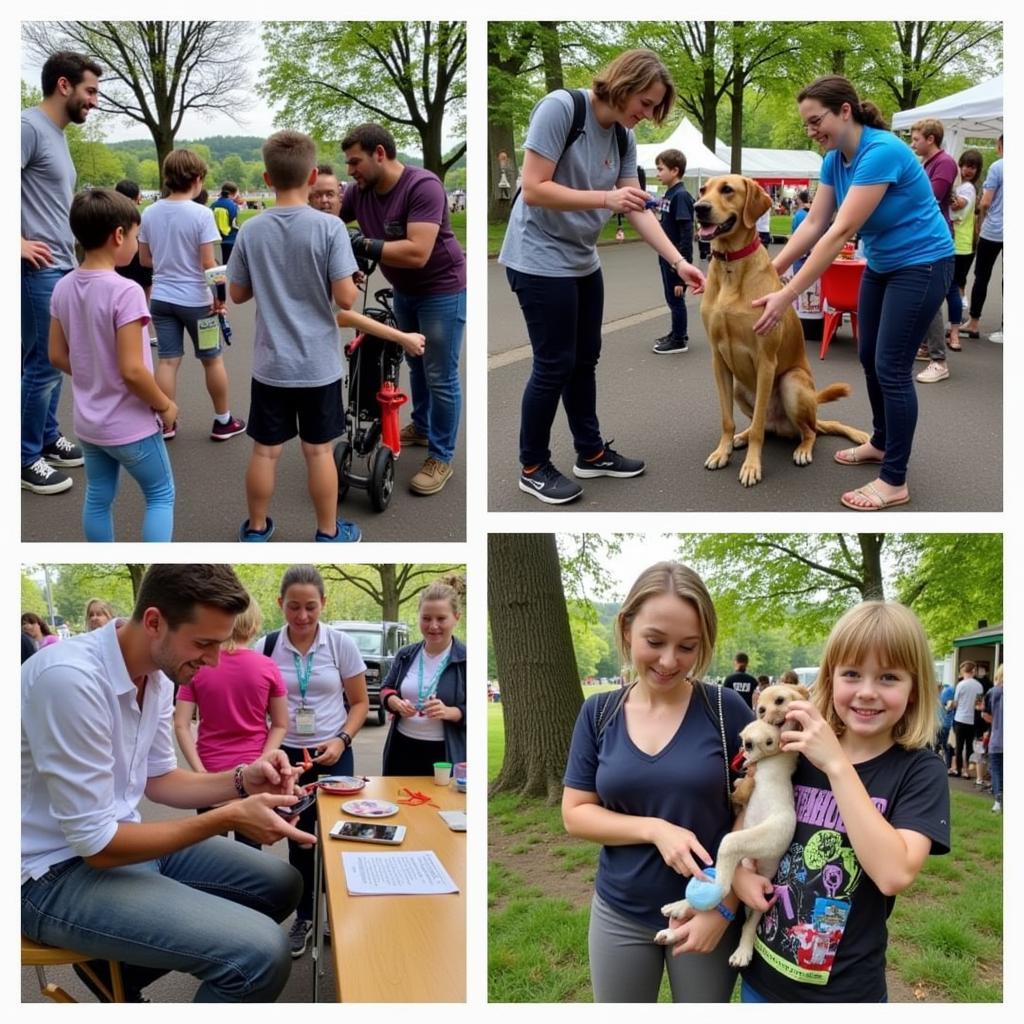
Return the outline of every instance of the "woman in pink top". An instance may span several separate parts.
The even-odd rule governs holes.
[[[287,690],[277,666],[272,659],[246,647],[259,632],[262,624],[259,605],[252,599],[247,609],[236,618],[232,638],[225,644],[216,667],[204,666],[196,672],[191,681],[178,688],[174,719],[175,732],[179,747],[193,770],[199,772],[219,772],[260,759],[279,747],[287,729],[288,721]],[[198,738],[193,738],[191,724],[195,709],[199,712]],[[235,832],[235,840],[255,847],[260,845]]]

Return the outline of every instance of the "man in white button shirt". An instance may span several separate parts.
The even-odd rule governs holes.
[[[282,752],[224,773],[194,773],[178,769],[171,737],[174,685],[189,681],[202,665],[217,665],[221,644],[230,637],[235,616],[247,607],[250,598],[230,567],[214,565],[153,565],[142,580],[133,616],[43,650],[24,664],[22,676],[22,932],[32,940],[122,962],[128,999],[141,1000],[141,988],[173,969],[201,978],[195,1001],[230,1002],[274,1001],[286,982],[292,964],[285,934],[277,925],[293,911],[301,892],[301,877],[285,862],[217,835],[232,828],[268,845],[286,836],[313,842],[272,808],[294,803],[294,771]],[[143,795],[155,802],[183,809],[222,805],[205,814],[143,824],[137,809]]]

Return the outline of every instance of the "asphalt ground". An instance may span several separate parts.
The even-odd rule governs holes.
[[[518,437],[521,394],[531,368],[531,353],[522,314],[506,280],[505,268],[491,260],[488,270],[488,461],[488,505],[491,512],[840,512],[857,515],[840,505],[840,494],[875,478],[874,467],[848,467],[833,462],[833,453],[851,443],[838,435],[818,437],[812,465],[797,468],[791,460],[796,441],[767,436],[763,456],[763,481],[745,489],[738,478],[743,452],[735,452],[728,467],[717,471],[704,470],[704,461],[719,441],[720,419],[709,346],[699,315],[699,297],[688,296],[689,352],[656,356],[650,348],[670,327],[655,256],[642,242],[601,248],[605,281],[604,340],[598,371],[598,408],[603,433],[622,454],[646,460],[646,473],[628,480],[605,478],[585,480],[582,499],[560,506],[545,505],[518,489]],[[911,503],[893,511],[961,512],[1002,510],[1003,416],[1003,347],[985,339],[1002,324],[1001,257],[995,268],[981,322],[981,340],[963,339],[963,351],[948,353],[949,380],[918,385],[919,417],[908,477]],[[811,370],[819,389],[838,380],[851,384],[851,396],[821,407],[821,415],[870,431],[870,407],[848,319],[834,336],[825,360],[818,361],[819,341],[806,341]],[[564,413],[560,408],[552,433],[552,462],[568,476],[575,457]],[[747,425],[747,418],[736,409],[737,431]]]
[[[354,738],[355,769],[361,774],[373,776],[381,773],[383,747],[388,728],[375,725],[376,715],[372,713],[366,724]],[[190,975],[172,972],[145,988],[144,995],[153,1002],[191,1002],[200,982]],[[277,1002],[292,1003],[307,1003],[313,1000],[314,967],[311,952],[308,948],[303,956],[292,961],[292,970],[287,984]],[[69,967],[53,967],[46,970],[47,981],[58,984],[77,1000],[83,1002],[95,1002],[94,997]],[[21,1002],[26,1003],[51,1003],[40,993],[34,968],[21,967]],[[144,799],[139,809],[144,821],[155,821],[190,815],[194,813],[154,804]],[[326,1002],[334,1001],[335,975],[330,950],[325,948],[324,964],[325,972],[320,980],[320,999]],[[282,840],[274,845],[262,847],[265,854],[287,860],[287,843]],[[178,765],[188,771],[188,764],[178,750]],[[293,918],[289,918],[280,927],[289,929]]]
[[[178,434],[168,445],[176,486],[174,541],[236,541],[240,524],[247,516],[244,478],[253,443],[244,433],[221,443],[208,438],[213,418],[202,369],[186,338],[186,352],[179,371],[177,401],[181,410]],[[461,542],[465,539],[466,474],[465,439],[466,386],[462,361],[463,413],[453,465],[455,474],[441,492],[426,497],[410,492],[407,484],[428,455],[425,447],[404,447],[395,466],[395,485],[391,503],[382,514],[373,511],[367,491],[351,488],[339,506],[339,517],[359,524],[365,541]],[[299,439],[287,443],[280,459],[270,512],[277,528],[272,542],[312,542],[316,527]],[[85,468],[67,470],[76,482],[70,490],[50,496],[21,491],[22,541],[82,541],[81,511],[85,488]],[[233,331],[232,344],[225,349],[232,414],[248,420],[255,301],[236,307],[229,303],[228,315]],[[124,471],[114,509],[116,541],[140,541],[144,505],[140,489]],[[64,379],[58,417],[63,433],[74,436],[71,381]],[[411,421],[411,401],[399,411],[402,426]],[[386,281],[377,273],[371,281],[371,290],[386,287]],[[408,395],[408,370],[403,366],[399,384]],[[363,467],[354,464],[353,471],[364,472]],[[342,331],[345,341],[353,334]]]

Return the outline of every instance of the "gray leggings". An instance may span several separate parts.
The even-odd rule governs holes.
[[[653,940],[656,929],[619,914],[595,893],[592,901],[589,934],[589,956],[594,1001],[600,1003],[615,1002],[631,1003],[656,1002],[663,972],[667,969],[674,1002],[729,1002],[738,971],[728,965],[728,958],[737,945],[742,925],[742,912],[730,926],[714,951],[708,954],[684,954],[672,958],[670,948],[655,944]]]

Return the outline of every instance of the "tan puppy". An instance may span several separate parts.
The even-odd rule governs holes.
[[[774,876],[781,858],[792,840],[796,822],[796,816],[791,778],[798,754],[781,752],[779,726],[770,724],[762,717],[746,726],[741,732],[745,764],[756,765],[754,787],[746,808],[743,828],[728,834],[719,845],[715,880],[727,893],[731,886],[736,868],[745,857],[757,861],[758,873],[770,878]],[[738,946],[728,961],[734,966],[745,966],[751,958],[755,932],[762,913],[750,910]],[[679,932],[668,927],[656,933],[655,943],[673,946],[679,939]],[[686,899],[663,907],[661,912],[668,917],[682,917],[688,906]]]
[[[778,326],[765,335],[757,336],[752,329],[762,312],[750,303],[780,288],[780,280],[763,245],[757,244],[756,220],[772,205],[769,197],[753,179],[730,174],[708,180],[695,207],[700,239],[712,242],[712,257],[700,311],[711,346],[713,367],[721,410],[721,437],[718,445],[705,462],[706,469],[724,469],[734,448],[748,447],[739,478],[743,486],[753,486],[762,479],[761,453],[766,429],[780,436],[800,439],[792,457],[798,466],[811,463],[816,434],[839,434],[860,445],[870,439],[867,433],[839,422],[817,419],[817,405],[849,395],[850,387],[838,382],[817,392],[808,362],[802,328],[794,309],[788,308]],[[734,435],[733,399],[752,421],[747,429]]]
[[[795,700],[810,700],[810,691],[802,685],[796,684],[774,684],[764,688],[759,696],[755,708],[758,719],[780,727],[784,724],[786,713],[790,704]],[[789,728],[798,728],[797,724],[791,724]]]

